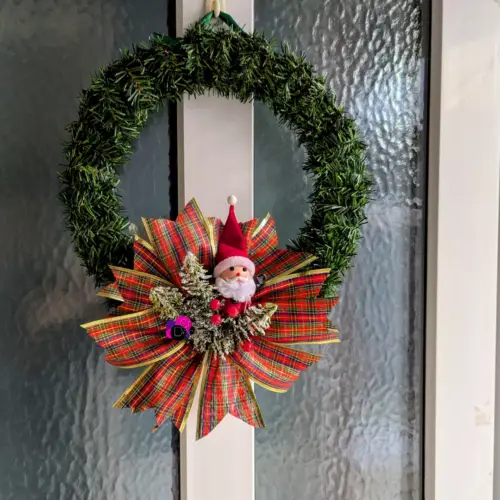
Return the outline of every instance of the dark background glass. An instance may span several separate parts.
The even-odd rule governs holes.
[[[61,220],[61,208],[56,199],[59,188],[56,173],[63,167],[62,142],[66,137],[64,127],[77,117],[78,94],[90,81],[91,74],[117,56],[120,48],[145,39],[154,31],[167,31],[167,0],[109,0],[53,0],[33,1],[22,0],[15,2],[0,2],[0,163],[0,232],[2,239],[0,254],[0,440],[0,499],[7,500],[77,499],[82,500],[177,499],[177,437],[168,424],[152,435],[153,412],[139,415],[111,408],[113,403],[138,373],[105,365],[104,354],[78,325],[106,315],[106,310],[95,294],[92,279],[86,277],[72,249]],[[136,155],[122,178],[121,192],[132,221],[139,225],[140,216],[169,215],[169,124],[167,112],[152,118],[138,142]]]
[[[374,177],[373,201],[368,209],[368,220],[353,269],[348,272],[333,319],[345,342],[324,347],[325,359],[310,369],[288,393],[279,395],[256,388],[267,428],[256,432],[256,500],[415,500],[422,497],[421,485],[423,320],[424,313],[425,185],[426,44],[428,29],[425,13],[429,3],[411,0],[340,0],[335,2],[287,0],[255,0],[256,28],[289,42],[294,50],[303,51],[320,73],[326,75],[340,102],[357,121],[367,147],[367,164]],[[307,196],[312,183],[300,168],[304,155],[287,129],[279,126],[270,111],[256,104],[255,115],[255,204],[258,217],[269,211],[275,216],[282,245],[295,236],[308,211]]]

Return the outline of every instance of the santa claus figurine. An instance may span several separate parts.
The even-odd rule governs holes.
[[[227,220],[219,240],[219,244],[216,259],[217,264],[214,270],[215,285],[221,296],[220,300],[214,299],[211,305],[212,309],[230,317],[235,317],[244,312],[249,305],[256,290],[256,284],[254,280],[255,266],[249,258],[245,239],[240,226],[236,218],[234,207],[237,201],[236,196],[229,196],[228,201],[230,206]],[[212,319],[213,324],[221,323],[222,319],[221,314],[215,313]]]

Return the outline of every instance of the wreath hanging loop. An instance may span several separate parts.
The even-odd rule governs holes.
[[[232,28],[239,33],[244,33],[243,29],[239,25],[234,19],[234,18],[225,12],[220,10],[217,14],[217,10],[212,10],[201,18],[199,22],[202,25],[208,24],[215,18],[221,20],[223,23]]]
[[[99,71],[88,88],[82,93],[78,119],[68,127],[70,137],[65,149],[67,166],[60,176],[62,184],[60,197],[65,209],[65,221],[72,234],[75,250],[98,285],[106,284],[113,279],[108,265],[131,267],[133,258],[133,240],[126,228],[130,226],[117,191],[120,167],[131,157],[134,143],[151,113],[160,109],[165,102],[181,100],[184,95],[197,96],[211,90],[222,97],[235,98],[243,102],[260,101],[270,108],[281,123],[286,124],[297,136],[299,144],[305,148],[306,160],[302,168],[314,180],[309,198],[310,214],[291,247],[298,251],[306,251],[318,256],[313,267],[329,267],[331,271],[322,293],[328,296],[335,294],[354,255],[360,235],[360,227],[365,221],[364,209],[368,202],[371,182],[364,163],[365,148],[358,136],[354,121],[335,102],[333,93],[302,55],[291,52],[285,45],[280,48],[260,33],[245,33],[230,15],[220,11],[219,19],[230,28],[210,24],[216,12],[212,11],[186,30],[183,39],[154,34],[147,43],[124,51],[119,59]]]
[[[205,5],[206,3],[206,12],[208,13],[212,11],[213,11],[215,17],[219,17],[219,16],[221,12],[226,10],[225,1],[226,0],[206,0]]]

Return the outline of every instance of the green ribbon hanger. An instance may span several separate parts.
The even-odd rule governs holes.
[[[233,29],[238,32],[243,32],[243,30],[233,18],[228,14],[224,12],[220,12],[219,17],[215,17],[214,11],[212,11],[203,16],[199,21],[199,25],[208,25],[212,20],[217,19],[221,20],[225,24]],[[173,37],[160,33],[155,32],[151,36],[169,45],[177,44],[181,42],[182,37]]]
[[[219,19],[225,24],[231,27],[239,32],[244,31],[233,18],[228,14],[224,12],[220,12],[219,18],[216,18],[213,10],[201,18],[200,23],[202,25],[210,23],[214,19]]]

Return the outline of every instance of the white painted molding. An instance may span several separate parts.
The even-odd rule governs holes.
[[[433,2],[431,66],[428,237],[426,394],[425,458],[425,499],[430,500],[493,500],[493,496],[494,430],[499,213],[500,107],[500,2],[492,0],[437,0]]]
[[[209,95],[195,99],[186,97],[178,108],[179,205],[183,206],[190,198],[195,197],[204,213],[226,219],[228,212],[227,196],[234,193],[238,199],[236,210],[237,216],[241,221],[253,217],[253,107],[251,103],[243,104],[235,100],[228,100]],[[254,435],[253,428],[229,415],[223,421],[211,434],[199,441],[195,441],[197,412],[197,401],[193,406],[184,432],[181,436],[181,500],[254,500]],[[181,34],[186,26],[205,14],[204,0],[177,0],[177,35]],[[228,13],[245,29],[253,29],[253,0],[234,0],[227,2]]]

